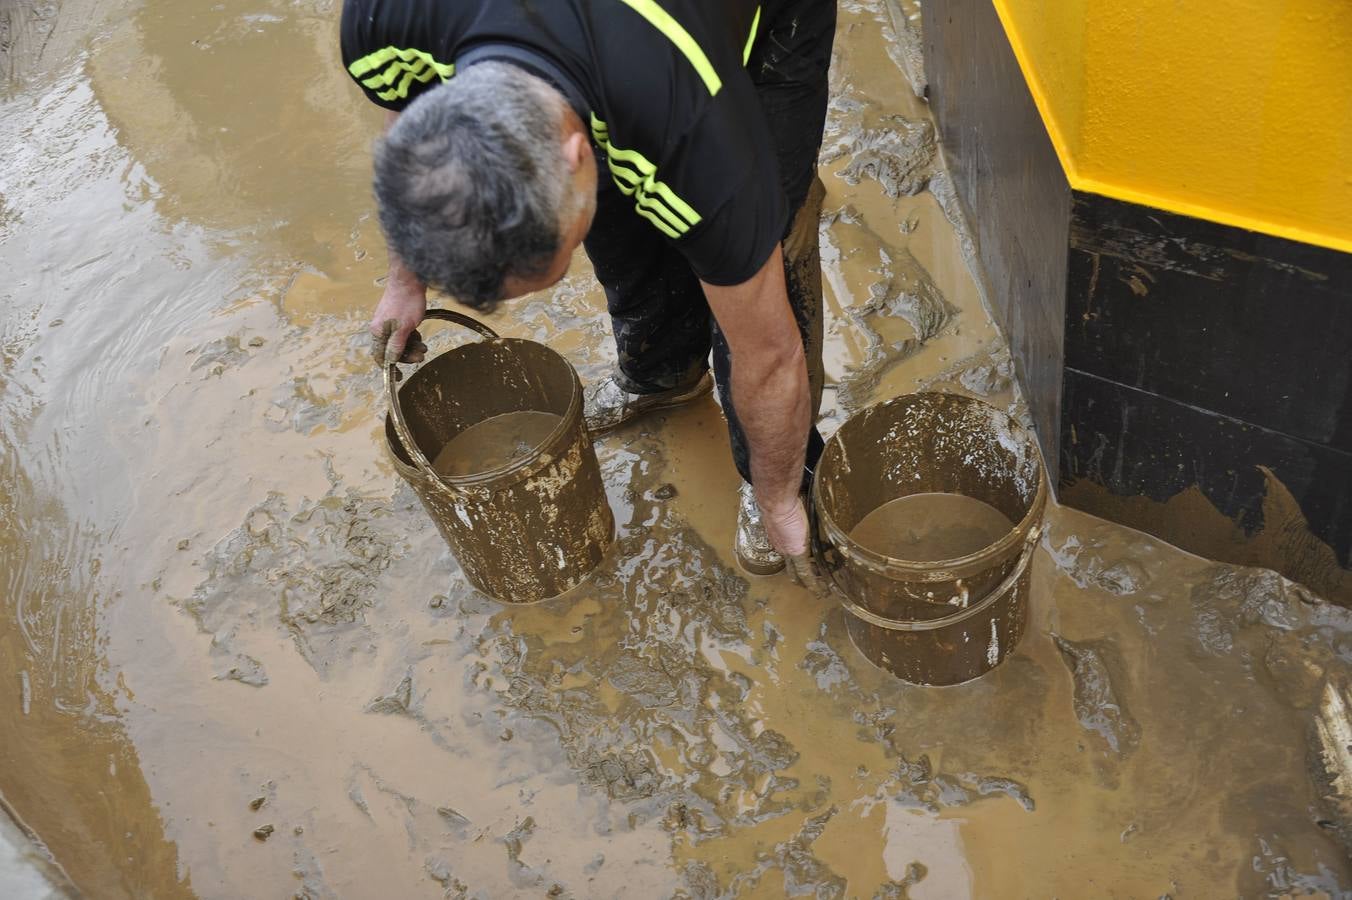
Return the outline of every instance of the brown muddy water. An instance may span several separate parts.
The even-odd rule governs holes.
[[[849,533],[850,539],[870,551],[897,559],[917,561],[945,561],[975,553],[993,544],[1014,528],[1014,523],[993,507],[977,499],[958,494],[932,492],[911,495],[890,500],[865,515]]]
[[[433,469],[441,475],[464,476],[487,472],[528,456],[546,441],[563,418],[553,413],[534,411],[516,411],[495,416],[472,425],[446,443],[433,461]]]
[[[1055,509],[1034,566],[1031,627],[1018,652],[988,677],[955,689],[907,688],[873,669],[849,645],[839,610],[779,578],[746,580],[729,561],[737,482],[712,398],[604,439],[598,449],[619,536],[593,581],[560,600],[511,609],[474,593],[382,451],[380,375],[367,359],[364,319],[378,295],[383,255],[369,200],[369,145],[381,122],[339,70],[330,0],[72,0],[9,4],[0,126],[0,792],[90,897],[1217,897],[1352,892],[1345,810],[1333,801],[1317,743],[1346,733],[1326,716],[1352,661],[1352,616],[1265,571],[1212,564],[1084,515]],[[828,289],[828,429],[870,401],[926,386],[969,393],[1015,407],[1008,355],[984,312],[924,105],[915,98],[915,5],[845,1],[822,172],[829,189],[822,231]],[[547,340],[592,380],[612,361],[599,291],[581,260],[563,284],[492,317],[503,334]]]

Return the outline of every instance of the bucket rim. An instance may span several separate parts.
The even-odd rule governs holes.
[[[568,407],[559,417],[560,421],[548,435],[529,454],[485,471],[461,476],[443,474],[429,468],[434,480],[442,489],[476,488],[537,465],[547,455],[537,451],[555,442],[568,430],[575,418],[580,418],[583,399],[581,382],[574,366],[558,351],[541,342],[525,338],[495,336],[475,343],[451,348],[438,355],[438,360],[477,346],[488,345],[519,344],[531,345],[545,351],[562,364],[569,374],[571,388]],[[411,465],[400,460],[387,430],[387,448],[395,462],[425,475],[415,463]],[[424,366],[416,371],[397,388],[401,391],[415,380],[428,367]],[[391,411],[386,410],[386,423],[392,422]],[[402,449],[411,457],[407,447]],[[394,437],[399,438],[396,428]]]
[[[1009,552],[1025,541],[1043,516],[1048,490],[1048,480],[1038,444],[1027,429],[1005,411],[976,398],[938,391],[922,391],[897,396],[868,408],[879,409],[929,397],[950,398],[982,406],[1007,418],[1013,435],[1037,455],[1037,485],[1027,513],[999,539],[974,552],[957,557],[933,560],[911,560],[878,553],[858,544],[837,523],[822,503],[820,465],[814,474],[811,491],[817,520],[834,550],[852,561],[884,574],[900,574],[905,581],[938,582],[960,579],[987,569],[992,560],[1009,556]],[[826,441],[827,449],[833,443],[841,443],[840,435],[848,424],[849,419]],[[947,601],[926,601],[945,606]]]
[[[1029,536],[1016,564],[999,584],[991,589],[979,600],[955,611],[950,615],[934,619],[899,619],[883,616],[847,597],[841,597],[841,607],[849,615],[870,625],[890,631],[927,632],[958,625],[982,613],[1018,587],[1019,582],[1029,570],[1036,547],[1036,538],[1040,536],[1040,529],[1036,529]]]

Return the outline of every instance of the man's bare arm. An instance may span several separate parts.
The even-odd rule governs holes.
[[[777,246],[759,272],[741,285],[723,287],[704,283],[704,292],[730,348],[734,404],[749,446],[752,481],[769,538],[777,550],[789,557],[806,553],[808,531],[800,493],[807,439],[811,423],[811,402],[804,348],[786,292],[781,249]]]
[[[426,314],[426,286],[406,268],[395,251],[387,246],[388,270],[385,288],[368,327],[375,341],[374,346],[378,363],[383,365],[386,359],[398,359],[404,362],[419,362],[424,358],[427,349],[416,329]],[[400,115],[395,111],[387,111],[384,129],[387,133]]]

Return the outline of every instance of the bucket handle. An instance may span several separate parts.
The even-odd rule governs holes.
[[[405,419],[398,395],[397,384],[401,376],[394,361],[384,368],[384,380],[387,396],[388,406],[395,431],[414,466],[426,477],[448,489],[448,485],[435,473],[430,463],[413,438]],[[458,324],[474,331],[486,339],[497,339],[498,335],[491,327],[467,315],[449,309],[427,309],[424,320],[436,319]]]
[[[888,630],[915,632],[931,631],[955,625],[981,613],[1013,589],[1030,565],[1042,530],[1041,525],[1033,526],[1025,537],[1025,545],[1018,560],[1004,580],[975,603],[940,618],[914,621],[898,621],[881,616],[855,602],[836,581],[835,574],[841,563],[829,559],[833,550],[821,538],[815,501],[815,489],[807,494],[807,509],[809,525],[809,550],[817,579],[828,593],[833,594],[847,612],[869,623]]]

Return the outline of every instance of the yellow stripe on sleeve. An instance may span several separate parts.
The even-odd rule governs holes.
[[[353,78],[360,79],[362,85],[376,92],[376,96],[387,101],[407,97],[409,89],[414,82],[425,83],[438,76],[443,82],[454,76],[454,65],[440,62],[424,51],[414,48],[400,48],[389,46],[357,59],[347,67]],[[376,90],[383,87],[388,88],[384,91]]]
[[[591,128],[593,136],[607,154],[607,164],[616,185],[622,193],[635,198],[635,210],[671,238],[676,240],[702,221],[701,216],[666,184],[656,178],[656,167],[640,152],[615,147],[608,139],[608,126],[592,113]]]
[[[361,83],[365,86],[371,88],[389,87],[405,70],[415,74],[419,74],[428,67],[425,61],[419,60],[412,64],[397,61],[388,66],[384,71],[368,78],[363,79]]]
[[[398,86],[386,91],[378,92],[377,95],[380,99],[387,100],[401,99],[407,97],[411,84],[415,81],[422,83],[429,81],[436,75],[435,70],[429,68],[420,75],[416,74],[412,71],[407,71]]]
[[[650,221],[662,232],[672,239],[679,239],[683,232],[678,232],[674,230],[653,213],[641,206],[636,206],[635,209],[637,213]]]

